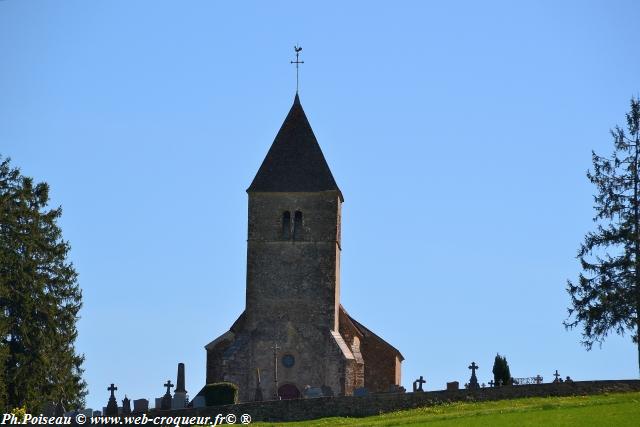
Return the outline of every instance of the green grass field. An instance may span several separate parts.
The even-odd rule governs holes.
[[[302,427],[317,426],[430,426],[591,426],[640,426],[640,392],[571,397],[530,398],[476,403],[455,403],[398,412],[363,418],[327,418],[302,422],[280,423],[254,423],[263,427],[270,426]]]

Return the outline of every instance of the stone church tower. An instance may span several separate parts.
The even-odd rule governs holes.
[[[274,399],[276,391],[281,398],[299,398],[305,386],[320,387],[334,395],[351,395],[356,388],[365,387],[371,392],[387,391],[400,383],[402,355],[393,347],[349,316],[340,303],[341,206],[344,198],[333,177],[296,94],[293,105],[249,188],[246,300],[246,309],[228,331],[207,345],[207,383],[229,381],[239,385],[241,402],[254,400],[257,388],[257,369],[260,373],[261,391],[266,400]]]

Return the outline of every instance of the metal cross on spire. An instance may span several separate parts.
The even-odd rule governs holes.
[[[303,48],[295,44],[294,49],[294,50],[296,54],[296,59],[297,60],[289,62],[292,64],[296,64],[296,93],[298,93],[299,83],[299,64],[304,64],[304,61],[300,61],[299,59],[299,55]]]

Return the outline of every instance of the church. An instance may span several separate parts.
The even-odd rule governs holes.
[[[296,92],[293,104],[248,190],[248,230],[245,310],[226,332],[205,346],[207,354],[206,384],[225,381],[238,385],[240,402],[255,400],[257,395],[263,395],[265,400],[299,398],[306,387],[320,387],[326,395],[352,395],[356,389],[365,387],[368,392],[386,392],[400,387],[402,355],[399,351],[352,317],[340,303],[341,207],[344,199],[321,150]]]

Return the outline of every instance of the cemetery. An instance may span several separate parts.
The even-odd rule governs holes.
[[[238,403],[238,391],[236,385],[225,383],[207,385],[190,400],[186,388],[185,366],[182,362],[178,364],[175,386],[170,379],[163,384],[164,395],[155,398],[153,408],[148,398],[129,399],[125,393],[121,400],[116,394],[118,387],[112,383],[105,389],[109,393],[106,405],[97,411],[89,408],[67,412],[59,403],[51,402],[42,411],[42,417],[65,417],[70,420],[80,413],[88,418],[94,416],[133,416],[145,414],[148,418],[157,417],[180,417],[184,419],[196,419],[214,418],[219,414],[249,414],[251,420],[275,422],[298,421],[330,417],[365,417],[384,413],[456,402],[478,402],[541,397],[581,396],[623,392],[640,392],[640,380],[573,381],[568,375],[564,380],[557,370],[552,374],[553,380],[545,382],[541,375],[522,378],[512,378],[510,385],[492,380],[480,383],[476,373],[480,367],[473,361],[468,367],[471,375],[462,389],[458,387],[459,381],[448,382],[445,389],[437,391],[424,391],[426,380],[422,375],[413,382],[413,390],[407,393],[402,387],[392,388],[385,392],[372,393],[364,388],[357,389],[352,396],[333,396],[327,388],[306,386],[302,396],[296,399],[263,399],[260,387],[256,390],[256,400],[249,402]]]
[[[66,411],[58,405],[53,404],[45,409],[43,416],[64,416],[73,418],[79,413],[89,416],[122,416],[146,414],[150,417],[214,417],[218,414],[249,414],[252,421],[265,421],[278,422],[307,420],[330,417],[364,417],[378,414],[455,402],[480,402],[539,397],[581,396],[623,392],[640,392],[640,380],[620,380],[582,381],[562,380],[558,372],[554,372],[554,380],[545,383],[540,375],[529,378],[520,378],[511,385],[492,384],[493,379],[485,384],[469,385],[477,383],[476,366],[472,362],[473,370],[465,388],[448,387],[458,382],[448,383],[446,390],[434,391],[422,391],[426,381],[423,376],[414,380],[414,391],[394,390],[378,393],[369,393],[363,389],[351,396],[324,396],[321,390],[314,390],[299,399],[279,400],[268,400],[240,403],[209,405],[205,396],[198,394],[190,402],[185,391],[176,390],[171,394],[172,383],[168,380],[164,385],[166,391],[163,396],[155,399],[155,407],[151,408],[148,399],[135,399],[131,408],[129,399],[125,396],[119,406],[115,394],[117,387],[112,383],[107,389],[110,394],[107,405],[100,410],[83,409],[79,411]],[[184,365],[180,366],[175,384],[184,384]]]

